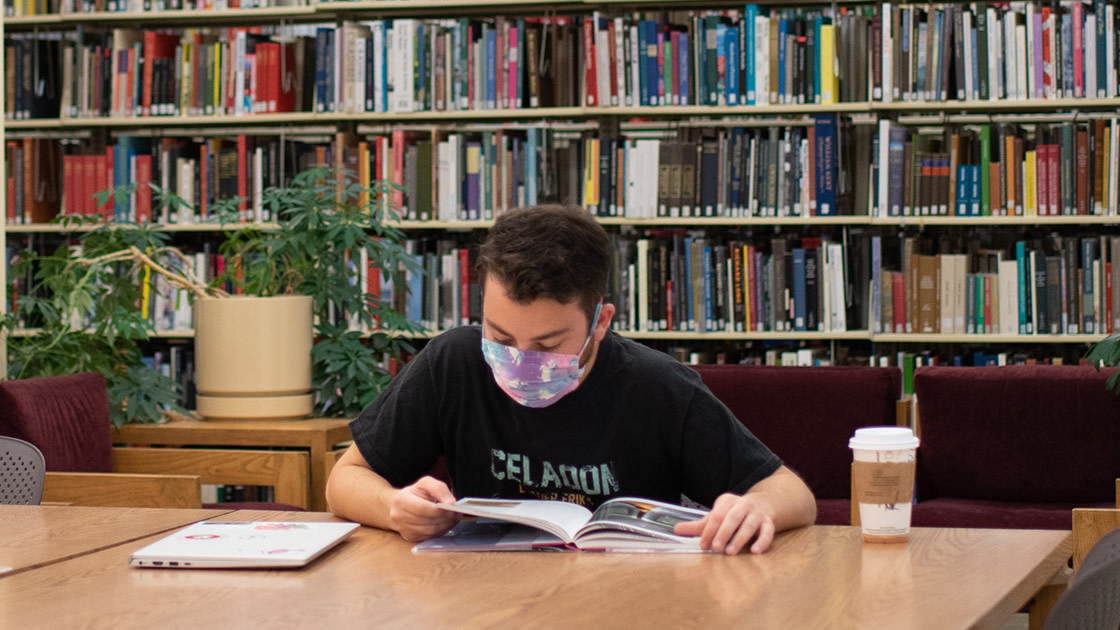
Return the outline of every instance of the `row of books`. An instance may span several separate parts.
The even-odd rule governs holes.
[[[1106,334],[1120,328],[1120,294],[1111,290],[1120,272],[1112,263],[1120,253],[1120,239],[1108,236],[1070,236],[1018,241],[1006,249],[980,248],[975,241],[969,242],[970,253],[924,253],[917,238],[905,239],[902,248],[876,234],[852,232],[839,237],[775,237],[765,242],[682,232],[633,239],[618,237],[610,300],[619,308],[615,324],[621,330],[648,331],[663,330],[709,332],[820,331],[868,330],[873,333],[905,333],[971,335]]]
[[[1120,238],[1108,236],[1070,236],[1016,241],[1010,249],[976,249],[969,253],[922,253],[917,238],[906,239],[902,246],[900,266],[881,263],[883,241],[877,236],[872,237],[871,329],[872,333],[971,334],[1033,335],[1040,334],[1106,334],[1120,328],[1120,295],[1112,290],[1115,283],[1120,280],[1120,266],[1113,265],[1120,253]]]
[[[125,12],[129,13],[171,10],[192,10],[219,11],[228,9],[303,6],[309,4],[304,0],[4,0],[4,15],[11,17],[39,16],[48,15],[98,12]]]
[[[879,126],[853,125],[845,117],[815,116],[798,124],[775,127],[678,128],[674,131],[638,132],[617,137],[534,125],[473,132],[397,131],[381,134],[336,133],[333,143],[317,143],[240,135],[204,139],[121,136],[104,149],[36,137],[6,142],[7,221],[14,224],[46,222],[58,214],[101,214],[119,220],[186,223],[208,220],[217,204],[237,202],[240,219],[268,221],[272,212],[261,204],[264,189],[318,163],[348,169],[367,187],[380,180],[396,186],[384,200],[409,220],[486,221],[507,209],[548,202],[579,203],[598,216],[634,219],[690,217],[751,218],[853,214],[877,217],[914,216],[991,216],[1116,215],[1120,207],[1120,117],[1048,124],[992,124],[909,127],[883,120]],[[130,196],[113,204],[96,202],[94,192],[138,182]],[[145,185],[148,181],[174,196],[181,205],[160,204]]]
[[[90,35],[40,51],[23,35],[7,38],[15,85],[10,116],[32,117],[33,88],[20,71],[33,62],[36,76],[46,75],[61,99],[61,112],[71,116],[233,115],[288,111],[355,112],[482,110],[560,106],[750,105],[915,100],[1014,100],[1118,96],[1115,7],[1098,0],[1065,4],[891,5],[832,9],[771,9],[752,4],[739,9],[522,17],[345,21],[341,24],[242,28],[159,31],[119,28],[101,37]]]
[[[617,330],[713,332],[806,331],[840,331],[861,329],[866,319],[854,306],[855,293],[862,291],[855,274],[869,274],[869,268],[855,269],[856,261],[849,258],[843,243],[815,237],[775,238],[766,246],[738,240],[727,240],[685,230],[652,238],[616,238],[614,266],[608,298],[617,308],[614,324]]]
[[[46,223],[58,216],[100,216],[112,221],[169,224],[186,224],[218,219],[218,209],[224,204],[228,212],[221,220],[237,222],[274,220],[272,209],[265,204],[263,192],[315,164],[326,164],[327,146],[317,147],[296,141],[281,142],[275,138],[241,135],[197,141],[181,138],[121,136],[104,148],[83,147],[41,137],[6,141],[7,193],[6,221],[10,224]]]
[[[1048,3],[1025,2],[1005,4],[995,3],[884,6],[878,29],[882,31],[881,49],[872,44],[872,75],[882,75],[884,99],[937,101],[956,100],[1011,100],[1108,97],[1117,95],[1116,53],[1116,6],[1102,0],[1090,2]]]
[[[1096,118],[1081,122],[1021,125],[1009,124],[913,128],[881,120],[877,140],[877,162],[873,170],[878,182],[872,216],[1012,216],[1115,215],[1120,204],[1120,173],[1115,160],[1120,153],[1120,118]]]
[[[719,238],[694,231],[654,232],[637,237],[616,236],[607,300],[617,306],[614,328],[620,331],[671,331],[725,333],[869,331],[873,334],[1018,335],[1109,334],[1120,328],[1120,293],[1113,290],[1120,274],[1120,237],[1078,236],[1015,242],[1009,251],[969,246],[971,253],[923,253],[919,239],[908,239],[892,252],[880,235],[854,233],[832,240],[828,237],[777,237],[760,241]],[[473,267],[478,244],[460,239],[418,239],[407,242],[418,270],[387,274],[369,260],[353,260],[354,282],[428,331],[481,322],[481,294]],[[137,279],[145,288],[142,307],[157,331],[189,331],[193,327],[190,295],[168,286],[155,274]],[[217,282],[227,274],[223,258],[204,246],[190,261],[199,276]],[[26,278],[9,278],[9,299],[13,312],[27,289]],[[11,245],[9,262],[19,256]]]

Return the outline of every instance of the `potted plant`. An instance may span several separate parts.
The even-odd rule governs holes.
[[[1113,333],[1092,346],[1086,355],[1086,359],[1098,370],[1102,367],[1115,367],[1120,365],[1120,333]],[[1120,369],[1109,377],[1106,382],[1106,387],[1120,396]]]
[[[224,234],[218,250],[228,262],[225,272],[207,283],[194,274],[190,256],[170,244],[170,234],[153,226],[128,223],[98,226],[50,253],[23,252],[13,266],[12,274],[33,274],[35,290],[17,297],[18,308],[0,321],[8,332],[22,325],[34,329],[34,334],[8,337],[9,379],[93,370],[107,375],[113,423],[161,421],[163,409],[178,409],[181,386],[142,362],[141,345],[156,331],[140,307],[151,278],[159,277],[197,301],[230,299],[234,296],[308,296],[312,305],[314,341],[310,350],[314,413],[327,416],[354,415],[370,403],[390,378],[383,357],[398,358],[412,349],[404,336],[419,329],[358,283],[357,262],[366,260],[393,279],[401,268],[420,273],[402,245],[403,232],[390,222],[395,210],[384,203],[388,186],[380,182],[363,189],[352,177],[318,167],[296,175],[288,185],[264,190],[263,203],[277,220],[274,226],[235,223],[241,199],[225,199],[214,205],[211,219]],[[181,199],[155,191],[160,204],[182,205]],[[131,194],[127,187],[100,193],[103,199]]]

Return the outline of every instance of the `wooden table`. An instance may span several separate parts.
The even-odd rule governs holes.
[[[312,510],[322,511],[327,509],[325,497],[327,456],[337,445],[352,439],[348,427],[350,420],[340,418],[275,421],[263,420],[204,420],[175,419],[165,424],[129,424],[113,430],[113,443],[119,444],[177,445],[261,447],[269,448],[292,447],[307,449],[310,457],[308,474],[310,493],[308,504]]]
[[[197,521],[221,516],[229,511],[203,510],[181,510],[142,508],[108,508],[0,505],[0,573],[9,575],[37,568],[134,541],[155,534],[161,534]]]
[[[177,571],[134,569],[126,565],[129,553],[156,538],[135,541],[0,580],[0,627],[15,628],[167,629],[216,627],[263,628],[573,628],[606,627],[648,628],[871,629],[876,630],[998,628],[1070,558],[1071,544],[1069,532],[1017,530],[915,529],[908,545],[864,545],[857,527],[811,527],[780,534],[771,551],[760,556],[558,553],[411,553],[411,545],[391,533],[365,528],[303,570]],[[330,519],[330,514],[272,513],[264,516],[292,520]],[[260,514],[236,512],[224,518],[261,518]]]

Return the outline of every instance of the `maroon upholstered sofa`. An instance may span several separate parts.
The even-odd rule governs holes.
[[[901,388],[901,375],[899,369],[850,366],[810,367],[725,365],[693,365],[708,387],[750,431],[782,458],[786,465],[802,477],[816,496],[818,509],[817,524],[846,525],[850,523],[850,468],[852,456],[847,442],[857,427],[895,425]]]
[[[914,382],[920,437],[913,525],[986,528],[1071,529],[1073,507],[1115,507],[1116,478],[1120,477],[1120,398],[1104,386],[1110,370],[1097,371],[1089,366],[922,367],[915,372]]]

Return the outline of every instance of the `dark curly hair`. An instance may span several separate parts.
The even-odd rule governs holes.
[[[516,302],[529,303],[540,298],[548,298],[564,304],[579,300],[589,319],[606,291],[611,258],[610,239],[603,227],[594,220],[587,210],[577,206],[544,205],[513,210],[502,213],[489,231],[480,249],[477,264],[480,285],[484,286],[488,276],[493,276]]]

